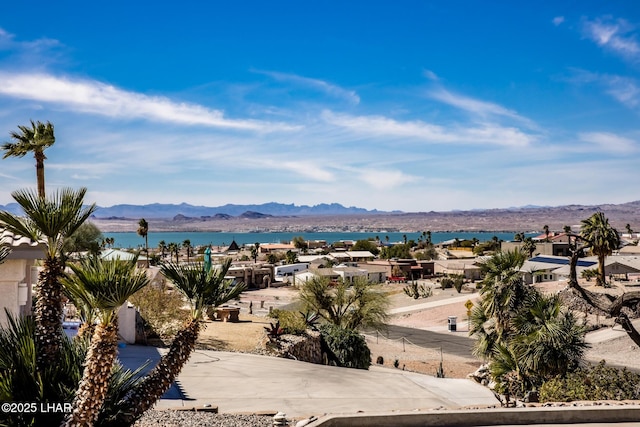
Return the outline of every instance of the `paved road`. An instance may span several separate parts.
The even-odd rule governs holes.
[[[393,325],[388,325],[387,330],[377,332],[380,336],[388,339],[401,341],[404,337],[409,343],[422,347],[436,349],[442,348],[443,353],[464,357],[472,357],[472,348],[474,340],[468,336],[466,331],[460,332],[443,332],[443,333],[426,330],[405,327]],[[376,331],[369,331],[365,334],[376,337]]]

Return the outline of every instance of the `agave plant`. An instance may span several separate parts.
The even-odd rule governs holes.
[[[107,261],[96,257],[83,259],[78,265],[70,265],[73,273],[66,276],[62,281],[74,301],[81,301],[83,306],[95,309],[95,317],[98,322],[94,331],[86,358],[84,372],[74,398],[72,411],[66,423],[67,426],[94,425],[107,394],[109,381],[117,350],[117,311],[126,302],[129,297],[149,283],[149,279],[144,271],[136,269],[137,258],[128,261],[116,260]]]
[[[174,284],[176,290],[181,292],[188,302],[191,308],[191,318],[182,330],[177,334],[173,340],[168,353],[164,355],[153,369],[132,392],[120,404],[123,414],[119,419],[120,425],[131,425],[147,411],[169,388],[192,353],[202,325],[203,315],[206,308],[211,306],[215,307],[238,297],[246,289],[243,283],[232,285],[232,281],[224,279],[231,264],[231,260],[227,259],[218,269],[206,270],[204,263],[188,265],[184,264],[165,263],[161,267],[161,273]]]

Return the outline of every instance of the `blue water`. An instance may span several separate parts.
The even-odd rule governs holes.
[[[211,245],[229,245],[234,239],[238,245],[251,245],[255,243],[273,243],[290,242],[295,236],[302,236],[306,241],[323,240],[329,244],[344,240],[364,240],[378,236],[381,242],[385,243],[387,235],[390,243],[403,241],[405,234],[408,240],[412,239],[416,241],[421,237],[421,233],[404,233],[400,232],[380,233],[345,232],[317,232],[311,233],[297,232],[248,233],[209,232],[149,232],[148,237],[148,243],[150,247],[157,247],[159,241],[164,240],[167,245],[172,242],[181,243],[186,239],[190,240],[192,246]],[[434,244],[444,241],[457,238],[461,240],[477,238],[481,242],[490,240],[495,236],[504,241],[513,240],[514,233],[486,232],[432,232],[431,239]],[[115,239],[114,247],[127,248],[138,248],[144,246],[144,239],[134,232],[111,232],[103,233],[104,237],[111,237]],[[531,237],[536,234],[526,234]]]

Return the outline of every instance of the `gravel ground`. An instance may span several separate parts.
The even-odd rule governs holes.
[[[273,417],[269,416],[249,414],[219,414],[203,412],[181,411],[167,411],[149,410],[144,415],[134,426],[139,427],[156,427],[160,426],[167,427],[266,427],[273,427]]]

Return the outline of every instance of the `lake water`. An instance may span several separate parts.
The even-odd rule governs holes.
[[[323,240],[330,244],[334,242],[346,240],[364,240],[378,236],[384,244],[387,240],[387,236],[389,242],[402,242],[405,234],[408,240],[418,241],[422,233],[406,233],[398,232],[382,233],[340,232],[317,232],[313,233],[295,232],[249,233],[211,232],[149,232],[148,237],[148,245],[155,248],[162,239],[167,244],[172,242],[181,243],[188,238],[193,246],[211,245],[216,246],[229,245],[234,239],[238,245],[251,245],[255,243],[273,243],[290,242],[295,236],[301,236],[307,241]],[[504,241],[513,240],[514,233],[488,232],[433,232],[431,236],[433,244],[457,238],[461,240],[477,238],[481,242],[490,240],[495,236]],[[104,237],[111,237],[115,239],[114,247],[127,248],[138,248],[144,246],[144,239],[134,232],[110,232],[103,233]],[[537,234],[526,234],[531,237]]]

